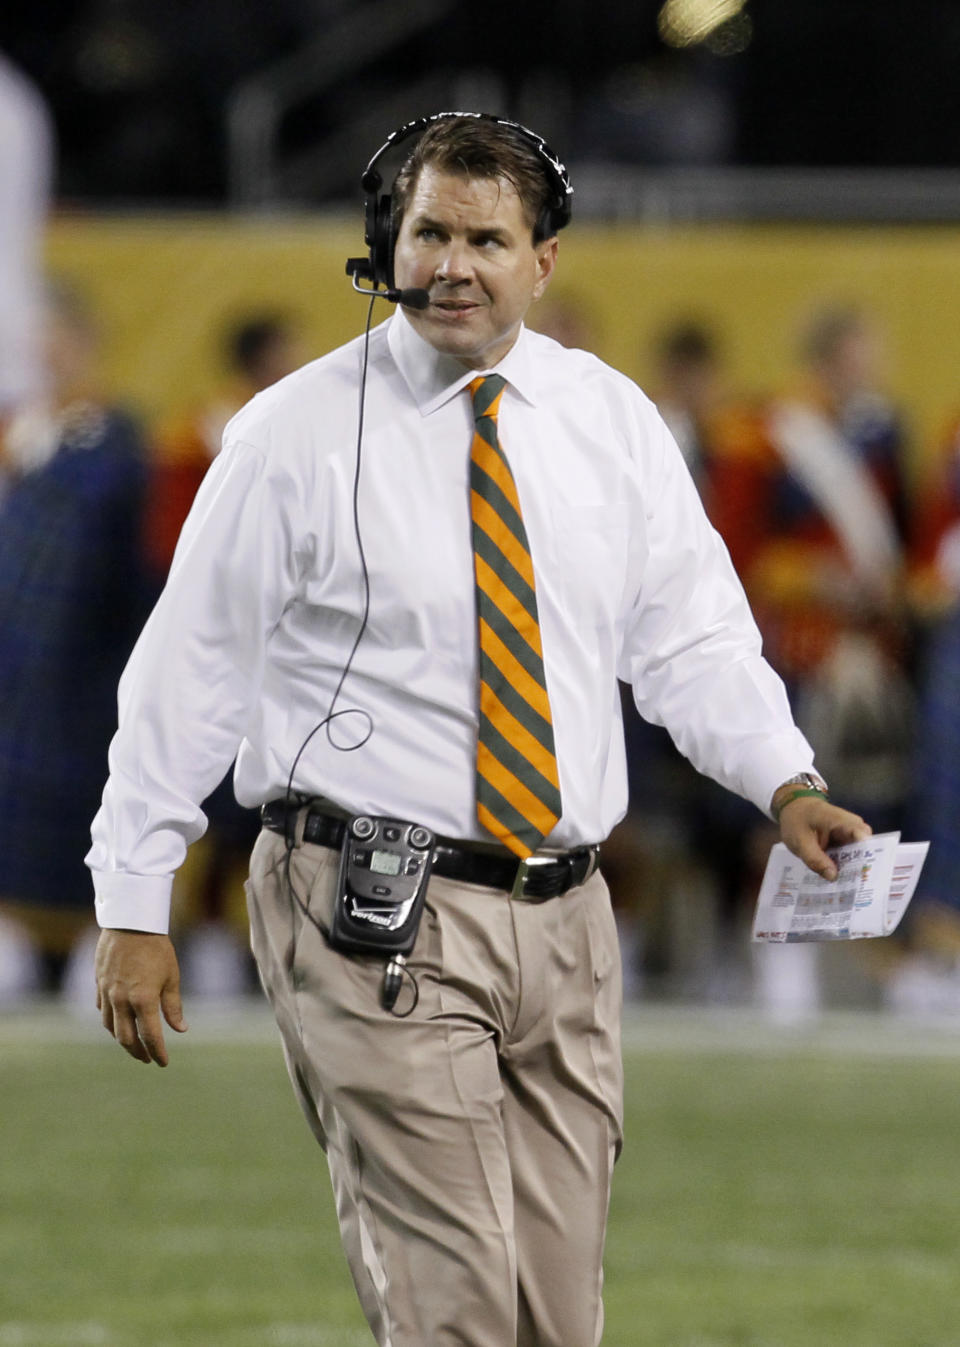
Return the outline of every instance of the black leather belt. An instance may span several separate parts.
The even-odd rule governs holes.
[[[509,891],[513,897],[540,900],[559,896],[580,885],[596,870],[599,858],[599,845],[584,846],[564,853],[532,856],[523,862],[508,854],[501,855],[470,848],[469,844],[444,841],[436,842],[434,849],[433,873],[447,878]],[[339,849],[345,830],[345,820],[315,806],[309,806],[302,835],[305,842]],[[265,828],[285,836],[293,836],[299,807],[275,799],[261,807],[261,820]]]

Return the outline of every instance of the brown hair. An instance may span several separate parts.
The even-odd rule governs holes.
[[[465,115],[439,118],[426,129],[399,170],[393,184],[393,228],[398,232],[406,209],[415,190],[422,170],[428,164],[443,171],[468,177],[493,179],[504,178],[515,188],[532,231],[534,243],[539,243],[554,233],[549,224],[549,208],[554,201],[555,191],[547,176],[538,151],[522,134],[490,117]]]

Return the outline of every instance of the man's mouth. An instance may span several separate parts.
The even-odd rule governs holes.
[[[446,312],[465,312],[478,306],[474,301],[466,300],[444,299],[433,300],[434,306]]]

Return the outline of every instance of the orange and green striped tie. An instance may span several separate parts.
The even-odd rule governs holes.
[[[514,478],[498,440],[497,415],[505,381],[499,374],[476,378],[469,384],[475,419],[470,472],[472,529],[479,632],[479,727],[477,761],[477,814],[482,825],[521,858],[530,855],[560,818],[561,805],[551,712],[545,682],[533,569]]]

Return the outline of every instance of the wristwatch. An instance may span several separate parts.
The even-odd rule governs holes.
[[[801,772],[789,778],[780,784],[774,792],[771,802],[771,812],[775,821],[779,823],[779,817],[784,807],[795,799],[807,795],[818,795],[824,798],[829,798],[829,790],[825,782],[813,773]],[[780,792],[788,787],[794,788],[788,796],[775,807],[772,802]]]
[[[812,790],[827,796],[829,795],[829,789],[824,781],[813,773],[801,772],[789,778],[778,786],[774,794],[787,786],[796,786]]]

